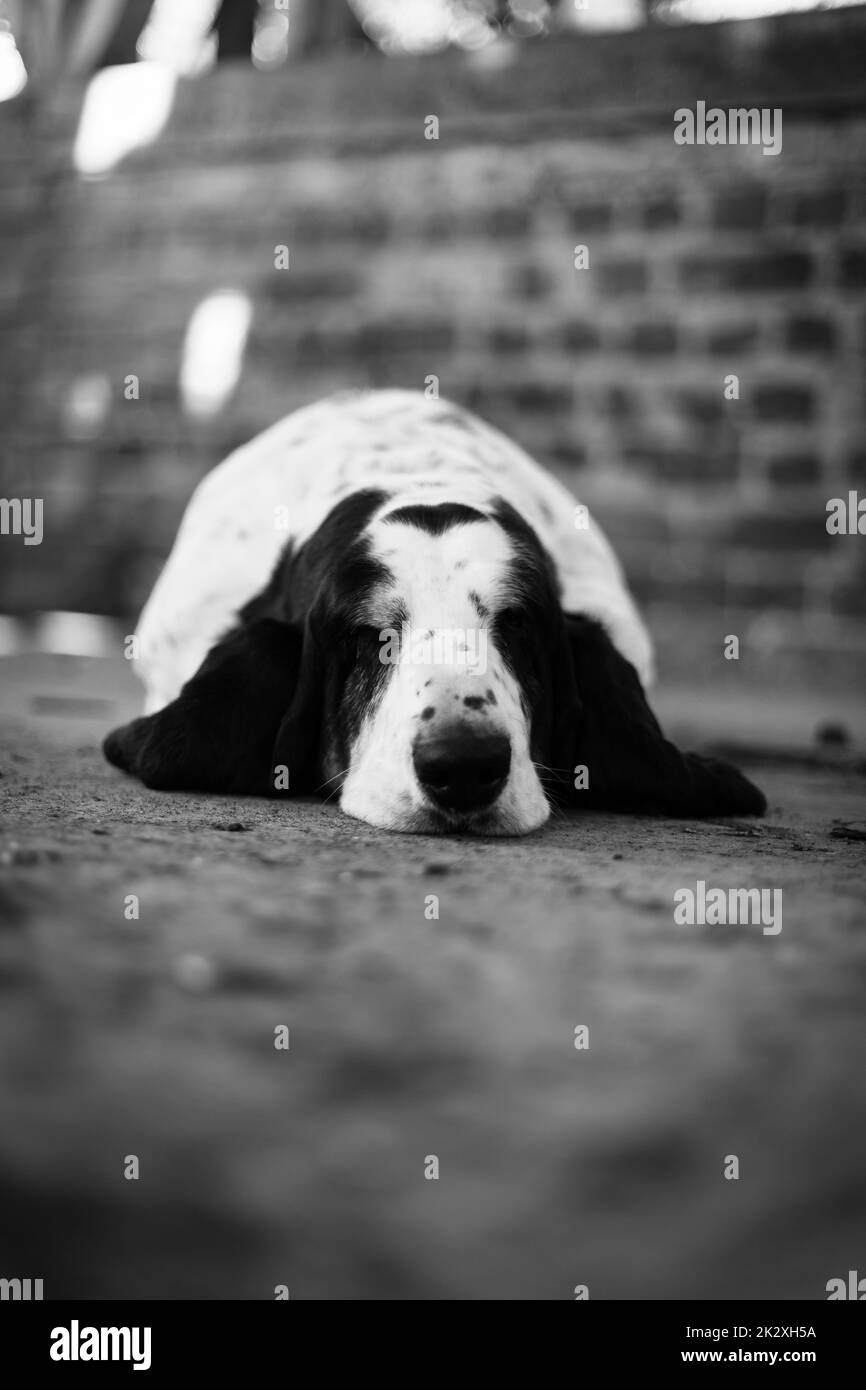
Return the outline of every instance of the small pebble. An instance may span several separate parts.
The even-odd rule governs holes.
[[[189,953],[177,958],[173,967],[173,975],[176,983],[182,988],[192,993],[202,994],[212,990],[216,982],[217,972],[213,962],[204,956]]]
[[[825,721],[815,729],[815,741],[822,746],[830,746],[843,747],[848,745],[850,741],[850,734],[845,725],[836,721]]]

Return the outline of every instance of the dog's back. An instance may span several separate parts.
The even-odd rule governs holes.
[[[146,710],[152,713],[172,700],[243,605],[264,588],[285,545],[300,546],[313,534],[337,502],[353,492],[371,488],[386,490],[395,506],[452,502],[486,509],[496,497],[510,504],[533,528],[555,564],[565,609],[602,619],[617,647],[635,666],[645,686],[652,681],[652,646],[625,584],[619,564],[603,533],[570,492],[542,469],[513,441],[461,407],[411,391],[388,390],[338,395],[296,411],[243,446],[204,478],[187,507],[173,550],[137,625],[142,656],[137,669],[147,688]]]

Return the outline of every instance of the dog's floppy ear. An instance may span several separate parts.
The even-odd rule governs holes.
[[[195,675],[185,684],[176,700],[155,714],[139,718],[109,734],[102,747],[109,762],[140,778],[147,786],[161,790],[189,790],[266,795],[275,793],[275,743],[280,726],[300,687],[304,639],[300,628],[269,617],[239,625],[214,646]],[[318,725],[315,731],[307,729],[303,747],[317,749]],[[306,704],[308,712],[314,708],[308,693]],[[303,789],[293,781],[291,791]]]
[[[323,709],[328,702],[326,688],[333,664],[324,661],[324,645],[314,618],[308,614],[303,633],[303,657],[293,698],[276,729],[271,756],[271,767],[285,773],[285,786],[293,792],[313,790],[319,781],[316,772],[322,735]],[[277,778],[278,790],[281,779]]]
[[[639,677],[630,662],[617,651],[601,624],[590,618],[565,615],[564,674],[558,700],[554,756],[559,767],[567,763],[568,776],[559,782],[558,799],[568,805],[617,811],[687,817],[763,814],[766,807],[764,795],[733,766],[720,760],[680,752],[663,734],[649,707]],[[577,768],[586,768],[586,774],[571,775]]]

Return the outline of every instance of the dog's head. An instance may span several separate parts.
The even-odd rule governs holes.
[[[562,612],[553,564],[532,528],[505,502],[402,504],[380,492],[367,491],[344,498],[305,544],[284,554],[266,591],[244,608],[239,626],[217,645],[172,706],[115,732],[105,743],[109,759],[157,787],[338,796],[344,812],[375,826],[401,831],[519,834],[535,830],[549,817],[551,801],[664,810],[666,801],[695,815],[708,773],[665,742],[645,702],[637,676],[597,623]],[[712,810],[724,810],[715,773]]]
[[[306,610],[306,651],[301,664],[315,668],[320,726],[313,730],[309,700],[292,710],[276,746],[287,755],[298,744],[299,722],[304,726],[303,742],[316,741],[322,782],[339,787],[343,810],[374,825],[400,830],[523,833],[542,825],[550,811],[539,773],[548,751],[544,735],[551,722],[554,647],[561,639],[562,620],[552,566],[532,531],[503,503],[478,508],[456,503],[393,505],[379,494],[364,494],[339,505],[314,539],[287,563],[277,582],[288,599],[290,620],[301,621],[295,604]]]

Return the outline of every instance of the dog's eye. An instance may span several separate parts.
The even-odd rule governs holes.
[[[515,605],[502,610],[496,617],[494,628],[494,639],[511,647],[518,647],[522,649],[536,649],[541,630],[536,616],[524,606]]]
[[[495,621],[498,627],[512,631],[516,629],[527,628],[529,617],[525,609],[517,607],[509,607],[500,611],[497,615]]]

